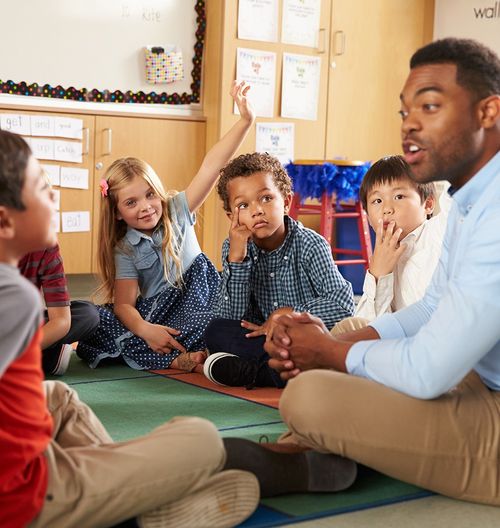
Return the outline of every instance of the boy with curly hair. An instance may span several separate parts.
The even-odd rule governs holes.
[[[283,387],[284,383],[276,372],[267,366],[268,356],[263,347],[266,340],[271,339],[276,318],[285,313],[295,311],[306,311],[320,318],[328,328],[353,313],[354,305],[351,284],[342,277],[333,260],[330,247],[324,238],[287,215],[292,197],[291,180],[277,159],[266,153],[243,154],[234,159],[222,170],[217,189],[230,223],[229,238],[225,240],[222,251],[223,271],[216,311],[217,318],[210,323],[205,334],[208,349],[211,354],[204,365],[204,373],[210,380],[221,385],[250,387],[257,386]]]

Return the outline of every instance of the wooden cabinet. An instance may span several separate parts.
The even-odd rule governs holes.
[[[328,92],[328,105],[325,154],[325,158],[343,157],[349,159],[376,160],[382,156],[401,152],[399,106],[399,96],[409,70],[409,60],[414,51],[432,39],[432,27],[434,4],[433,0],[414,0],[410,1],[394,0],[340,0],[333,0],[332,7]]]
[[[158,174],[166,189],[184,190],[199,168],[204,157],[206,141],[204,120],[200,118],[185,118],[127,117],[112,115],[100,115],[84,113],[70,114],[54,110],[22,110],[14,106],[0,107],[0,113],[4,113],[39,116],[53,116],[77,118],[83,120],[82,163],[77,164],[58,161],[40,160],[44,164],[83,168],[89,171],[89,190],[55,187],[61,192],[60,207],[61,211],[90,211],[90,231],[84,232],[58,233],[66,274],[84,274],[96,271],[97,239],[97,229],[99,218],[100,191],[99,184],[110,164],[118,158],[128,156],[138,157],[148,162]],[[203,214],[199,214],[197,229],[201,244],[203,232],[202,225]]]
[[[233,0],[208,0],[207,5],[207,33],[204,70],[204,106],[207,112],[207,147],[214,144],[236,120],[227,92],[236,72],[236,47],[243,47],[277,52],[275,111],[273,119],[257,118],[257,122],[282,121],[295,122],[295,159],[331,159],[340,157],[359,160],[369,160],[400,152],[398,105],[398,97],[408,70],[409,58],[416,49],[432,39],[434,0],[321,0],[319,49],[284,44],[237,39],[237,3]],[[318,118],[314,121],[280,118],[280,107],[283,51],[322,57]],[[229,227],[218,198],[214,195],[206,202],[205,211],[204,248],[210,258],[220,266],[221,246]],[[251,133],[242,147],[241,152],[255,151],[255,133]],[[279,1],[279,26],[281,26],[283,2]]]
[[[94,143],[95,117],[90,115],[81,115],[66,113],[39,112],[7,108],[0,108],[0,113],[30,116],[53,116],[75,118],[83,121],[83,140],[72,140],[64,138],[56,138],[52,137],[43,139],[63,139],[67,141],[82,141],[82,163],[69,163],[61,161],[40,160],[43,165],[56,165],[60,167],[76,167],[89,170],[89,189],[75,189],[64,187],[55,187],[60,193],[60,211],[86,211],[93,212],[94,186],[93,172],[94,168]],[[92,214],[91,216],[91,231],[66,233],[60,231],[58,238],[64,260],[65,272],[70,273],[89,273],[92,266]]]
[[[237,39],[237,11],[238,3],[233,0],[208,0],[207,5],[207,31],[204,72],[204,105],[207,117],[207,149],[222,137],[239,118],[233,112],[233,103],[228,93],[232,82],[236,77],[236,56],[238,47],[276,52],[276,78],[274,104],[274,116],[270,118],[257,117],[257,122],[292,122],[295,126],[295,157],[301,158],[323,159],[325,150],[328,79],[328,52],[331,8],[330,1],[323,0],[321,4],[320,23],[321,29],[317,48],[298,46],[289,44],[243,40]],[[309,120],[280,118],[283,52],[321,57],[321,68],[319,92],[318,120]],[[204,250],[212,261],[219,267],[222,243],[227,236],[229,224],[218,197],[213,192],[205,204],[204,245]],[[255,129],[253,129],[241,147],[239,153],[255,151]],[[279,19],[281,22],[282,2],[279,2]]]

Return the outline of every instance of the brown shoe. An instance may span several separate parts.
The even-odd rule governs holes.
[[[282,452],[277,452],[267,448],[260,444],[242,438],[223,438],[227,454],[227,458],[224,469],[240,469],[254,473],[259,482],[262,497],[271,497],[284,494],[297,493],[335,492],[346,489],[355,481],[357,474],[357,466],[354,461],[334,454],[325,454],[310,450],[306,450],[295,445],[291,448],[282,444],[274,444],[274,446],[283,445]],[[297,452],[297,446],[302,450]]]

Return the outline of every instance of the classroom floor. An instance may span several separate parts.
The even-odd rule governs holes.
[[[303,528],[324,528],[328,527],[337,528],[398,528],[402,527],[407,528],[470,528],[479,526],[483,528],[500,528],[500,508],[471,504],[453,500],[438,496],[431,496],[370,509],[331,516],[304,522],[297,522],[292,525]],[[69,287],[72,299],[89,299],[92,291],[96,285],[95,279],[89,275],[73,275],[68,277]],[[291,525],[279,523],[282,526]]]

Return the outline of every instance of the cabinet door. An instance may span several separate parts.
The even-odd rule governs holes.
[[[414,51],[432,39],[432,29],[434,0],[414,0],[410,1],[392,0],[333,0],[332,31],[330,58],[326,158],[343,157],[350,159],[375,160],[385,155],[401,153],[400,139],[399,96],[409,70],[409,60]]]
[[[53,188],[60,193],[60,212],[90,212],[90,230],[83,232],[59,232],[58,237],[66,274],[90,273],[92,265],[92,238],[93,184],[94,130],[94,116],[82,115],[43,111],[23,111],[5,108],[0,110],[1,113],[17,114],[38,117],[48,116],[53,117],[64,117],[77,119],[83,121],[83,135],[82,140],[74,140],[60,137],[48,136],[33,136],[33,139],[39,138],[47,140],[62,140],[82,143],[82,163],[70,163],[62,161],[39,159],[43,165],[54,165],[58,167],[68,167],[88,170],[88,189],[77,189],[57,186]]]
[[[121,157],[137,157],[149,163],[161,179],[166,189],[184,190],[200,167],[205,151],[205,123],[201,121],[132,117],[96,116],[95,190],[94,225],[94,254],[97,255],[97,234],[99,218],[100,193],[98,183],[112,162]],[[200,213],[197,225],[197,234],[201,233]],[[94,272],[96,267],[94,258]]]
[[[274,108],[274,114],[272,118],[257,117],[257,122],[292,122],[295,126],[294,146],[296,159],[325,159],[328,74],[328,48],[330,30],[331,0],[321,0],[320,29],[317,48],[281,43],[281,27],[283,2],[279,1],[279,42],[266,42],[237,39],[238,13],[238,2],[231,0],[207,2],[207,17],[210,22],[207,27],[207,44],[205,56],[205,71],[204,88],[205,106],[209,116],[209,147],[229,130],[239,118],[233,111],[233,104],[229,94],[230,86],[236,75],[237,47],[276,52],[276,66]],[[321,57],[321,66],[317,120],[290,119],[281,117],[281,106],[283,53],[289,53]],[[218,197],[213,193],[207,201],[205,209],[207,221],[204,233],[205,251],[217,267],[221,267],[221,246],[228,233],[229,224]],[[256,135],[254,126],[236,154],[254,152],[256,147]]]

